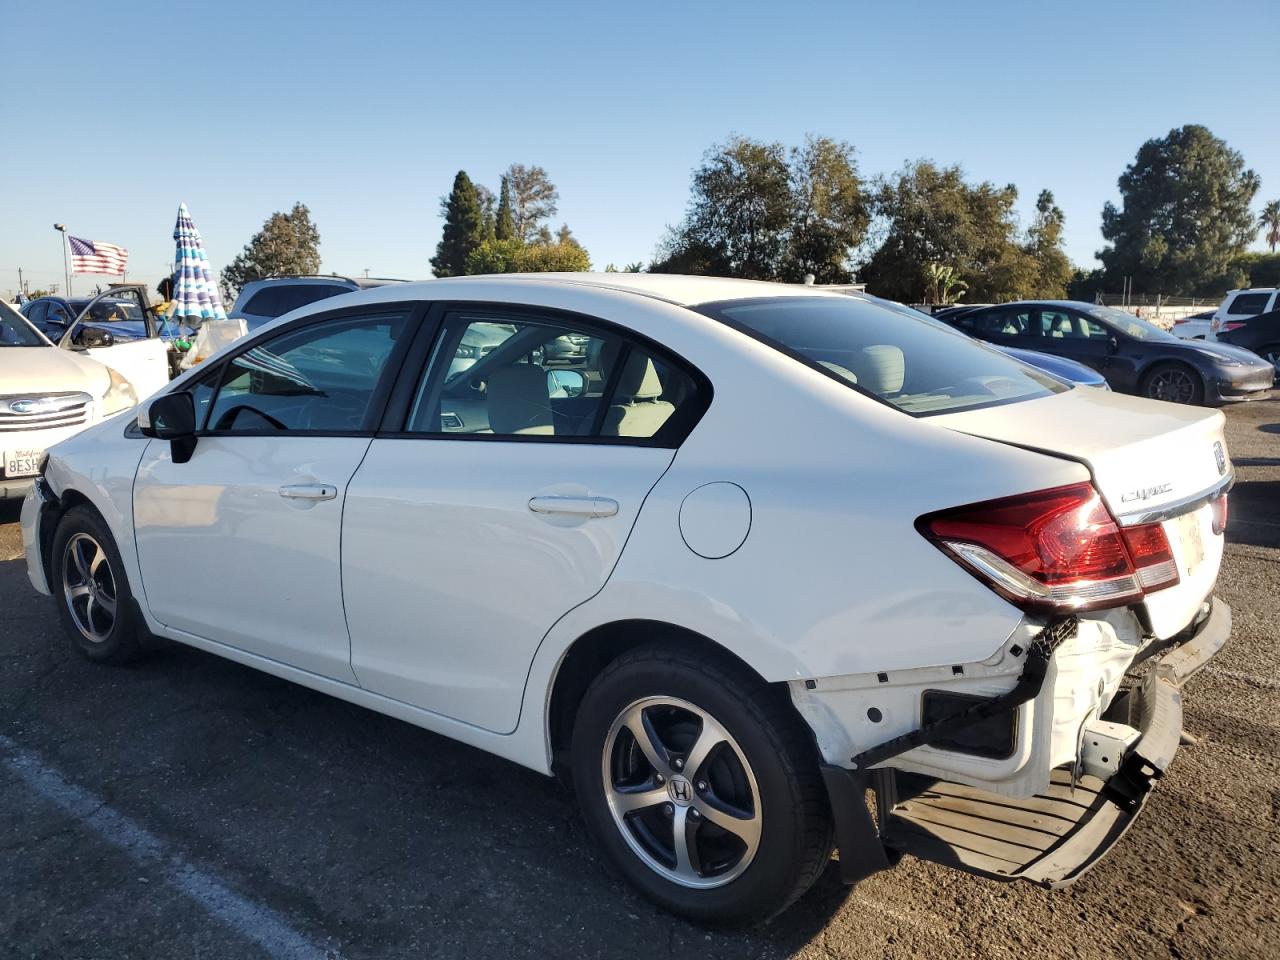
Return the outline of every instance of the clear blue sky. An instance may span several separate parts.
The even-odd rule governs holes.
[[[1204,123],[1241,153],[1264,182],[1259,200],[1280,198],[1280,133],[1274,92],[1280,3],[1264,2],[759,4],[755,3],[392,3],[162,2],[76,2],[4,4],[0,110],[0,293],[16,287],[18,265],[40,286],[63,274],[55,220],[82,237],[119,243],[131,250],[131,272],[154,282],[173,255],[171,233],[179,201],[187,202],[217,268],[233,258],[271,212],[307,202],[322,235],[323,270],[425,278],[439,233],[438,202],[460,167],[488,186],[511,161],[542,164],[561,190],[560,212],[598,266],[650,258],[666,224],[678,221],[687,202],[690,172],[706,148],[733,132],[796,144],[810,131],[852,142],[864,175],[887,172],[919,156],[964,166],[971,178],[1018,185],[1024,222],[1041,187],[1052,188],[1067,217],[1067,252],[1084,265],[1100,245],[1099,212],[1141,141],[1187,122]]]

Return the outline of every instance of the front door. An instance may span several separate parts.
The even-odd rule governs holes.
[[[445,316],[431,363],[397,432],[374,440],[348,491],[343,530],[343,584],[355,672],[362,686],[383,695],[496,732],[507,733],[516,727],[524,684],[538,644],[558,618],[599,592],[609,577],[649,491],[672,461],[675,447],[707,395],[684,365],[653,348],[582,326],[582,322],[462,310]]]
[[[166,626],[331,678],[353,682],[342,600],[339,558],[342,511],[348,484],[365,454],[408,332],[407,312],[383,307],[378,313],[344,314],[304,325],[294,325],[247,346],[190,388],[197,408],[198,440],[189,462],[173,463],[168,443],[152,440],[144,454],[133,486],[136,538],[148,608]]]

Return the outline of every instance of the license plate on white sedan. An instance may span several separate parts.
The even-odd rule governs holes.
[[[1183,574],[1190,577],[1203,561],[1205,557],[1202,526],[1203,522],[1201,510],[1181,515],[1176,520],[1178,537],[1181,543],[1184,565]]]
[[[4,477],[11,478],[34,476],[39,473],[39,463],[45,451],[34,449],[4,451]]]

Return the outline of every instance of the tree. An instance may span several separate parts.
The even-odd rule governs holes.
[[[469,255],[485,240],[482,208],[476,188],[465,171],[459,171],[455,177],[453,187],[449,195],[441,200],[441,213],[445,220],[442,238],[437,246],[436,255],[430,260],[435,277],[459,276],[465,274]]]
[[[481,213],[481,231],[482,239],[496,239],[496,216],[495,211],[496,199],[492,191],[482,184],[476,183],[474,184]]]
[[[690,201],[681,225],[668,231],[651,271],[707,274],[798,282],[811,272],[819,282],[846,282],[852,278],[848,266],[849,251],[864,238],[869,216],[850,145],[822,137],[808,136],[803,146],[789,150],[780,143],[766,143],[735,135],[724,145],[713,145],[694,172]]]
[[[1260,183],[1257,174],[1245,168],[1243,157],[1201,125],[1188,125],[1170,131],[1166,137],[1146,141],[1118,180],[1122,206],[1106,203],[1102,216],[1102,232],[1109,245],[1099,252],[1109,285],[1115,290],[1125,277],[1132,277],[1133,288],[1141,292],[1186,295],[1214,295],[1244,280],[1230,262],[1245,250],[1258,231],[1250,207]]]
[[[1017,223],[1013,213],[1018,191],[1012,184],[999,188],[988,182],[969,184],[958,166],[940,168],[931,161],[923,160],[905,166],[898,174],[881,180],[871,202],[883,240],[858,273],[860,278],[880,296],[907,302],[919,301],[929,284],[928,265],[935,263],[950,267],[969,284],[968,294],[973,301],[1001,301],[1030,295],[1040,272],[1035,260],[1019,243]]]
[[[500,240],[507,240],[514,236],[515,228],[512,210],[509,180],[505,174],[501,179],[500,197],[497,209],[495,227],[495,239]]]
[[[1268,244],[1270,251],[1274,254],[1278,245],[1280,245],[1280,200],[1273,200],[1266,204],[1258,219],[1258,226],[1261,231],[1265,231],[1264,242]]]
[[[544,169],[535,165],[530,167],[514,162],[504,174],[504,185],[509,189],[509,202],[512,218],[513,236],[525,243],[550,240],[550,235],[544,223],[556,214],[559,196],[557,190]]]
[[[1036,206],[1036,216],[1029,230],[1024,248],[1036,263],[1039,272],[1034,287],[1025,296],[1052,300],[1064,297],[1074,274],[1074,268],[1062,247],[1065,216],[1062,210],[1056,206],[1052,192],[1046,189],[1038,195]]]
[[[936,304],[945,305],[955,303],[968,288],[968,284],[960,278],[954,267],[936,263],[926,264],[925,274],[927,283],[924,300],[925,304]]]
[[[793,207],[786,255],[781,273],[781,279],[797,282],[812,274],[816,283],[849,283],[853,277],[848,265],[850,249],[863,241],[870,222],[870,216],[850,144],[810,135],[803,146],[790,151],[790,185]]]
[[[229,302],[233,302],[240,290],[250,281],[281,275],[309,275],[318,273],[321,263],[318,247],[320,240],[317,228],[312,224],[308,207],[298,201],[288,213],[275,212],[265,221],[263,227],[221,273],[220,284],[224,298]]]

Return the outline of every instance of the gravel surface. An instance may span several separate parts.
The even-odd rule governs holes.
[[[1134,957],[1280,957],[1280,400],[1229,409],[1228,439],[1238,474],[1219,593],[1234,609],[1232,643],[1188,688],[1187,727],[1201,742],[1183,750],[1133,829],[1095,870],[1065,892],[986,881],[911,859],[847,892],[830,869],[811,894],[770,927],[738,933],[709,932],[658,912],[610,875],[595,855],[569,798],[555,782],[454,742],[194,650],[172,645],[131,669],[98,669],[70,655],[49,602],[26,581],[14,504],[0,503],[0,957],[654,957]]]

